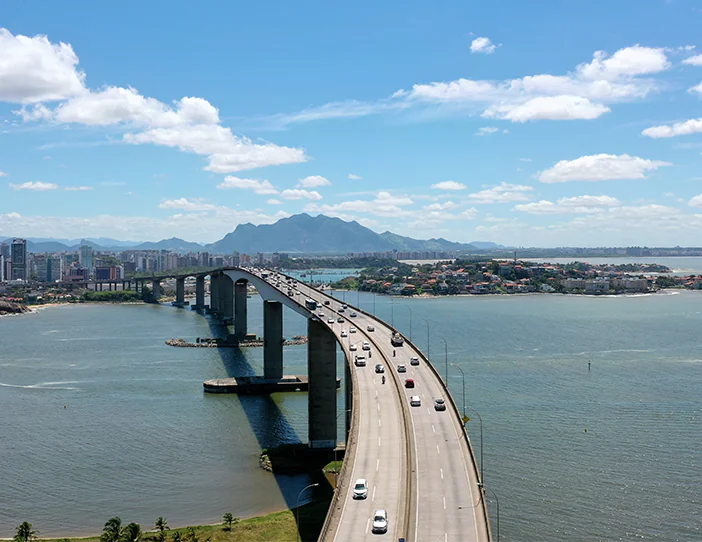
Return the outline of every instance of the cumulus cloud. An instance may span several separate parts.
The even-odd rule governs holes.
[[[279,195],[284,199],[290,200],[294,200],[307,199],[313,201],[317,201],[322,199],[322,196],[316,191],[310,191],[302,189],[285,189]]]
[[[702,207],[702,194],[698,195],[697,195],[690,199],[688,203],[689,206],[694,207]]]
[[[467,195],[467,201],[478,204],[485,204],[504,203],[520,201],[527,201],[531,198],[528,193],[534,190],[533,187],[525,185],[516,185],[503,182],[500,185]]]
[[[2,171],[0,171],[0,177],[4,177],[8,176],[8,174]]]
[[[578,119],[589,120],[597,118],[603,114],[609,112],[611,109],[601,104],[593,103],[585,97],[563,95],[559,96],[534,98],[524,103],[500,105],[488,108],[482,115],[483,117],[494,118],[516,122],[524,122],[534,120],[573,120]]]
[[[431,188],[439,190],[448,191],[453,191],[462,190],[466,189],[466,185],[458,182],[452,181],[444,181],[432,185]]]
[[[178,209],[188,211],[210,211],[217,210],[219,207],[215,205],[211,204],[200,198],[191,199],[183,198],[172,200],[165,200],[157,207],[164,209]]]
[[[240,178],[233,176],[227,176],[221,183],[217,185],[217,188],[222,189],[238,189],[251,190],[255,193],[261,195],[278,194],[278,192],[268,180],[260,180]]]
[[[458,207],[458,205],[450,201],[443,203],[434,203],[423,207],[425,210],[432,211],[450,210],[454,209]]]
[[[688,88],[688,92],[695,93],[702,95],[702,82],[698,83],[700,84],[694,86],[689,89]]]
[[[622,205],[617,199],[609,196],[592,196],[586,195],[582,196],[561,198],[555,203],[550,201],[544,200],[532,203],[515,205],[514,210],[538,215],[555,214],[584,214],[600,212],[603,209]]]
[[[572,161],[564,160],[560,161],[552,167],[537,174],[538,180],[544,183],[553,183],[573,181],[593,181],[635,179],[645,179],[648,172],[656,170],[660,167],[671,166],[669,162],[650,160],[632,156],[626,154],[618,155],[599,154],[597,155],[583,156]]]
[[[297,186],[299,188],[313,188],[321,186],[328,186],[332,184],[329,180],[322,176],[317,175],[313,176],[309,176],[305,178],[300,180]]]
[[[476,135],[481,136],[485,136],[499,131],[500,130],[496,127],[489,126],[487,127],[480,127],[476,133]]]
[[[683,135],[688,135],[702,132],[702,118],[692,119],[683,122],[670,125],[661,125],[648,128],[643,131],[641,134],[652,138],[668,138]]]
[[[362,178],[361,176],[353,174],[349,173],[351,174],[348,174],[348,178],[352,180],[361,180]]]
[[[346,217],[345,213],[354,212],[366,213],[378,216],[395,217],[410,216],[412,212],[402,208],[414,204],[412,199],[406,196],[392,195],[390,192],[380,191],[373,200],[352,200],[332,205],[324,204],[326,205],[310,204],[304,208],[306,212],[317,212],[341,218]]]
[[[266,202],[271,205],[281,205],[283,202],[277,199],[273,198],[270,199]]]
[[[62,43],[52,44],[44,34],[31,37],[13,34],[5,28],[0,28],[0,101],[25,104],[54,100],[62,100],[84,92],[85,73],[77,69],[78,58],[69,44]]]
[[[702,66],[702,54],[698,55],[696,55],[683,60],[682,63],[697,66]]]
[[[670,67],[664,48],[656,48],[644,47],[637,45],[619,50],[609,57],[605,51],[597,51],[589,64],[580,64],[577,71],[587,78],[594,80],[614,80],[619,78],[656,73],[666,70]]]
[[[473,207],[470,208],[465,210],[461,213],[461,217],[468,220],[472,220],[476,219],[479,213],[477,209]]]
[[[37,181],[39,182],[26,182],[21,184],[17,184],[9,183],[9,186],[14,190],[48,191],[60,189],[58,185],[53,183],[48,183]]]
[[[493,44],[489,38],[485,37],[478,37],[472,41],[470,47],[471,53],[475,53],[490,54],[495,51],[497,46]]]

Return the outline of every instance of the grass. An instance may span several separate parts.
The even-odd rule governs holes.
[[[323,472],[328,473],[332,473],[332,474],[340,472],[343,464],[343,460],[339,460],[337,461],[332,461],[325,465],[323,469]]]
[[[212,542],[293,542],[297,540],[298,529],[294,510],[287,510],[242,520],[232,527],[232,531],[225,531],[223,525],[211,525],[193,526],[198,542],[204,542],[208,539]],[[299,507],[299,517],[302,528],[300,533],[303,542],[308,542],[316,541],[326,516],[330,504],[331,492],[323,498]],[[100,536],[77,538],[37,539],[41,542],[65,542],[69,540],[76,542],[100,542]],[[188,536],[189,527],[168,530],[166,534],[166,542],[170,542],[174,533],[179,532],[184,542],[189,542],[193,539]],[[159,533],[150,532],[144,533],[141,540],[145,542],[157,542],[159,538]],[[145,525],[141,527],[147,530],[150,526]]]

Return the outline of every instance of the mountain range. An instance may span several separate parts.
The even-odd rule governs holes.
[[[105,238],[67,239],[37,238],[27,238],[28,252],[52,252],[75,251],[79,246],[87,244],[98,250],[118,251],[127,250],[168,250],[180,252],[208,251],[215,253],[230,253],[237,251],[241,253],[271,252],[344,254],[350,252],[417,251],[478,251],[504,247],[490,242],[459,243],[440,238],[421,240],[403,236],[388,231],[379,234],[355,221],[347,221],[323,215],[312,216],[303,213],[281,219],[272,224],[254,225],[250,223],[238,225],[235,230],[214,243],[202,244],[186,241],[175,237],[155,242],[143,242],[121,241]],[[10,238],[3,242],[11,242]]]

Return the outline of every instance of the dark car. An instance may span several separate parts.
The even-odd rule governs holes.
[[[408,388],[413,388],[415,387],[415,383],[413,379],[406,379],[405,382],[405,387]]]

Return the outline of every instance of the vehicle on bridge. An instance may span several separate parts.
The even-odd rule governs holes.
[[[399,364],[397,367],[398,374],[399,373],[406,373],[406,366],[403,364]]]
[[[384,373],[384,366],[381,364],[377,364],[375,367],[375,372],[378,373]]]
[[[444,411],[446,410],[446,406],[445,402],[443,398],[436,398],[435,401],[434,407],[436,411]]]
[[[388,525],[387,512],[382,509],[377,509],[374,514],[372,528],[373,533],[386,533],[388,529]]]
[[[311,310],[315,310],[317,307],[317,302],[314,300],[309,298],[305,300],[305,305],[307,309]]]
[[[359,367],[365,367],[366,365],[366,360],[365,356],[361,355],[357,355],[356,357],[355,355],[355,365]]]
[[[413,388],[415,387],[415,383],[413,379],[406,379],[405,384],[405,388]]]
[[[404,342],[404,338],[398,333],[396,332],[392,334],[391,341],[392,346],[400,347],[403,346]]]
[[[371,348],[370,342],[364,341],[362,345],[362,349],[366,351],[369,351]]]
[[[354,485],[353,496],[354,499],[366,499],[368,494],[368,487],[366,479],[358,479]]]
[[[414,407],[418,407],[421,406],[421,399],[419,396],[415,395],[410,397],[410,406]]]
[[[419,358],[415,356],[416,357],[411,357],[410,362],[411,365],[413,366],[417,366],[420,364],[419,359]]]
[[[375,327],[372,325],[368,325],[367,327],[367,331],[369,332],[373,332],[375,331]]]

